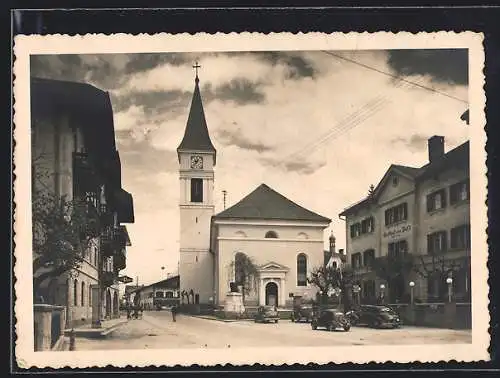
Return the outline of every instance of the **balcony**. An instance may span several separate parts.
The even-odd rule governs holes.
[[[101,273],[101,285],[104,287],[108,287],[112,286],[115,282],[115,280],[116,276],[114,272],[110,271],[104,271],[102,272]]]
[[[103,231],[101,235],[101,254],[106,257],[109,257],[113,255],[115,251],[116,247],[116,229],[110,226],[108,226],[103,229]]]
[[[126,253],[124,248],[120,250],[119,250],[114,254],[113,259],[114,269],[118,271],[126,268]]]
[[[98,176],[96,170],[91,161],[87,153],[82,153],[78,152],[73,154],[73,184],[76,192],[90,192],[94,191],[98,186],[99,182]]]

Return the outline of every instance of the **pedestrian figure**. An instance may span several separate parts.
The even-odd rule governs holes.
[[[173,305],[171,309],[172,317],[173,322],[176,322],[177,306],[175,305]]]
[[[128,302],[126,306],[127,315],[127,319],[131,319],[131,304]]]

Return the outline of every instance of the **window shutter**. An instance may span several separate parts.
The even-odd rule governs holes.
[[[408,207],[406,202],[405,204],[404,202],[403,207],[403,220],[404,220],[408,219],[407,208]]]
[[[433,254],[434,250],[433,252],[432,236],[434,235],[430,234],[432,235],[427,235],[427,250],[428,254]]]
[[[446,198],[447,199],[446,193],[447,195],[446,190],[442,189],[444,190],[441,190],[442,206],[442,208],[444,208],[448,205],[447,204]]]
[[[447,233],[446,231],[442,231],[441,233],[442,241],[442,246],[443,246],[442,250],[443,252],[447,250]]]
[[[432,204],[433,200],[433,196],[431,195],[427,195],[427,200],[426,198],[427,206],[427,212],[428,212],[432,211],[433,203]]]

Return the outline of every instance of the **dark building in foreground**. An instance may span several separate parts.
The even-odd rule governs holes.
[[[452,278],[453,298],[457,301],[470,301],[470,232],[469,141],[445,153],[444,136],[433,136],[428,141],[429,163],[419,168],[392,164],[381,180],[368,197],[344,210],[340,215],[346,222],[347,258],[355,273],[355,278],[361,286],[361,300],[365,302],[373,301],[382,294],[391,303],[409,300],[410,282],[414,282],[414,299],[426,302],[447,301],[448,291],[447,278]]]
[[[84,211],[86,222],[80,236],[81,240],[92,239],[81,253],[81,264],[72,270],[59,272],[57,264],[47,258],[49,253],[39,254],[35,247],[33,252],[34,272],[33,280],[37,298],[43,298],[44,303],[66,307],[67,326],[76,326],[81,323],[93,322],[97,324],[103,319],[117,317],[119,313],[119,297],[118,292],[119,272],[126,268],[126,249],[130,242],[125,224],[134,222],[133,200],[131,194],[122,188],[120,158],[116,147],[112,108],[109,94],[88,84],[36,78],[31,78],[32,195],[34,206],[39,206],[44,198],[65,199],[81,206]]]

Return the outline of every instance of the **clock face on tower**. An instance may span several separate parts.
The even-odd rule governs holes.
[[[203,158],[200,156],[194,155],[196,156],[191,156],[191,168],[194,169],[203,169]]]

